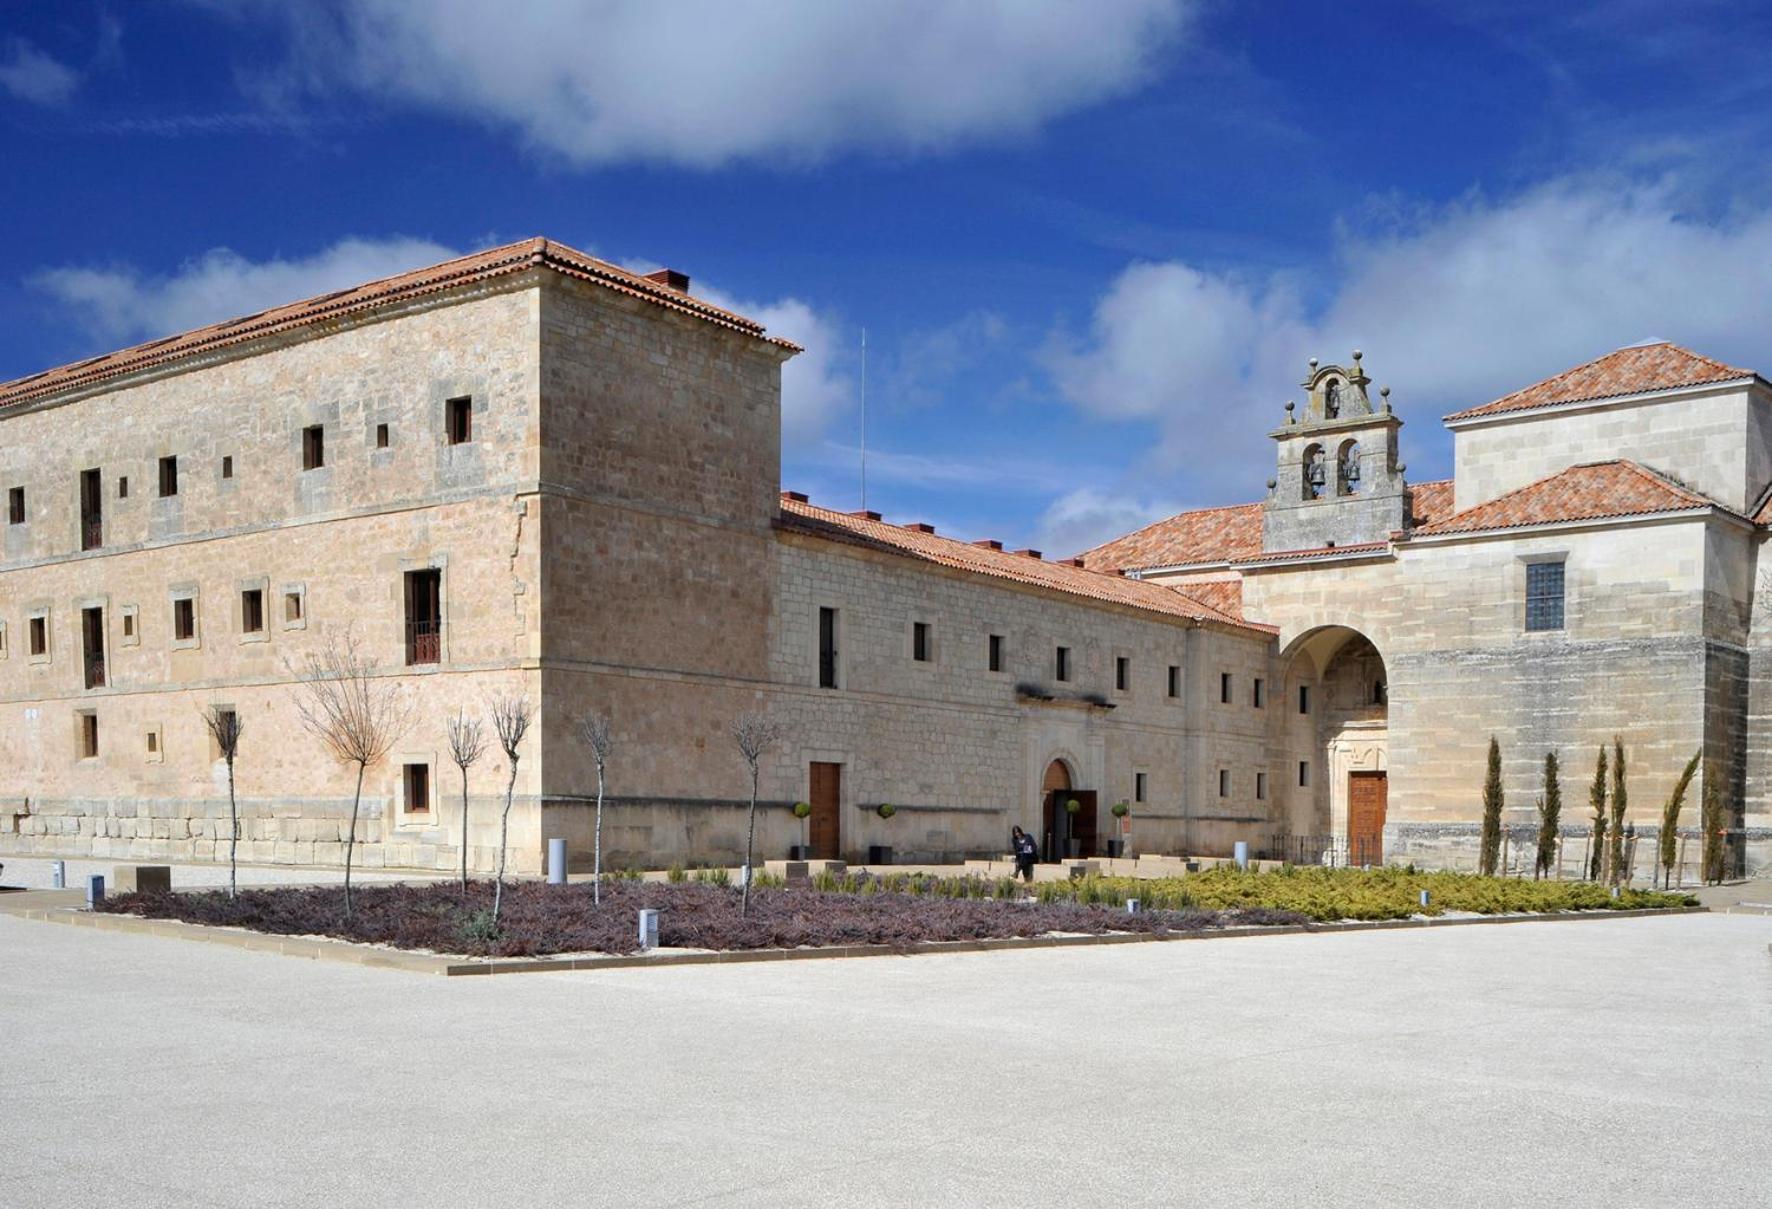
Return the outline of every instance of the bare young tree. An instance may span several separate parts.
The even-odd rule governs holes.
[[[235,763],[244,727],[235,710],[212,704],[201,715],[205,725],[227,767],[230,807],[229,898],[237,897],[237,845],[239,832],[235,774]]]
[[[446,720],[447,737],[452,761],[457,764],[461,777],[461,887],[465,899],[468,887],[468,811],[469,807],[468,786],[468,770],[484,755],[485,739],[481,721],[468,715],[464,709]]]
[[[591,753],[597,770],[597,793],[594,830],[593,902],[601,905],[602,844],[601,838],[607,762],[613,747],[612,723],[607,716],[591,712],[581,719],[579,731],[580,737]]]
[[[497,924],[502,906],[502,891],[506,865],[508,818],[512,805],[520,755],[519,749],[533,721],[532,706],[526,695],[510,694],[493,699],[489,707],[494,731],[507,758],[508,770],[507,788],[501,822],[498,866],[492,924]]]
[[[349,830],[346,837],[345,908],[348,917],[353,907],[351,877],[362,787],[367,768],[379,763],[411,723],[411,700],[398,682],[379,676],[377,661],[365,655],[354,632],[347,628],[342,635],[330,634],[322,650],[308,653],[299,672],[297,706],[303,725],[343,763],[356,765],[357,774]]]
[[[750,713],[739,716],[731,725],[730,735],[749,769],[751,785],[747,827],[746,853],[742,878],[741,916],[748,914],[751,874],[754,856],[754,839],[761,757],[782,738],[782,727],[778,722],[761,714]]]

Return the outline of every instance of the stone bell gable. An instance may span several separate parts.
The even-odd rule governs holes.
[[[1351,368],[1310,360],[1310,372],[1301,384],[1307,393],[1302,416],[1289,400],[1284,423],[1269,434],[1277,442],[1277,471],[1263,505],[1262,543],[1264,552],[1292,551],[1377,542],[1404,528],[1407,509],[1403,465],[1399,463],[1397,433],[1403,422],[1390,411],[1388,387],[1382,388],[1376,408],[1370,398],[1360,350],[1354,350]]]

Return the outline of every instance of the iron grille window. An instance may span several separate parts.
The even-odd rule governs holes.
[[[441,569],[406,572],[406,618],[407,628],[406,661],[409,666],[441,663]]]
[[[1564,564],[1560,562],[1530,563],[1526,569],[1526,630],[1531,631],[1560,630],[1564,628],[1565,583]]]
[[[819,687],[833,689],[838,688],[837,608],[821,607],[819,611]]]

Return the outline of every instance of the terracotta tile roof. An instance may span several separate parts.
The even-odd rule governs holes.
[[[1665,341],[1619,349],[1484,405],[1447,415],[1446,421],[1533,409],[1561,404],[1594,401],[1680,387],[1715,383],[1756,377],[1755,371],[1730,366]]]
[[[1081,555],[1087,567],[1095,570],[1138,569],[1206,563],[1226,563],[1262,556],[1262,504],[1253,503],[1184,512],[1093,548]],[[1409,485],[1407,494],[1411,527],[1429,524],[1452,512],[1453,482],[1449,479]]]
[[[1208,562],[1222,562],[1260,551],[1262,543],[1262,505],[1257,503],[1187,511],[1092,548],[1080,556],[1090,570],[1134,569]]]
[[[1382,552],[1391,548],[1388,540],[1332,546],[1324,546],[1272,552],[1260,552],[1237,559],[1235,563],[1253,563],[1271,561],[1292,560],[1352,554]]]
[[[1174,590],[1181,591],[1185,589],[1186,595],[1226,615],[1239,619],[1243,619],[1243,585],[1241,577],[1227,580],[1197,581],[1179,585],[1168,585]]]
[[[989,544],[969,543],[913,528],[884,522],[875,514],[856,515],[824,509],[784,493],[781,500],[781,529],[917,559],[968,572],[1029,585],[1084,598],[1197,621],[1212,622],[1269,635],[1273,627],[1253,625],[1176,589],[994,548]]]
[[[1630,460],[1615,460],[1574,466],[1444,519],[1417,532],[1418,536],[1464,533],[1566,522],[1717,508],[1730,512],[1716,501]]]
[[[534,268],[545,268],[768,341],[791,351],[801,351],[789,341],[764,335],[764,328],[754,321],[552,240],[535,238],[475,253],[442,263],[154,341],[0,384],[0,409],[228,347],[260,337],[358,314],[383,306]]]

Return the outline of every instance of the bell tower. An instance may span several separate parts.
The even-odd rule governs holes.
[[[1398,431],[1403,423],[1390,410],[1389,387],[1381,388],[1378,408],[1373,407],[1359,349],[1353,351],[1351,368],[1309,361],[1310,372],[1301,384],[1307,395],[1302,417],[1288,400],[1283,424],[1269,434],[1277,442],[1277,475],[1269,483],[1263,514],[1263,549],[1269,553],[1380,541],[1406,525],[1404,466],[1398,462]]]

